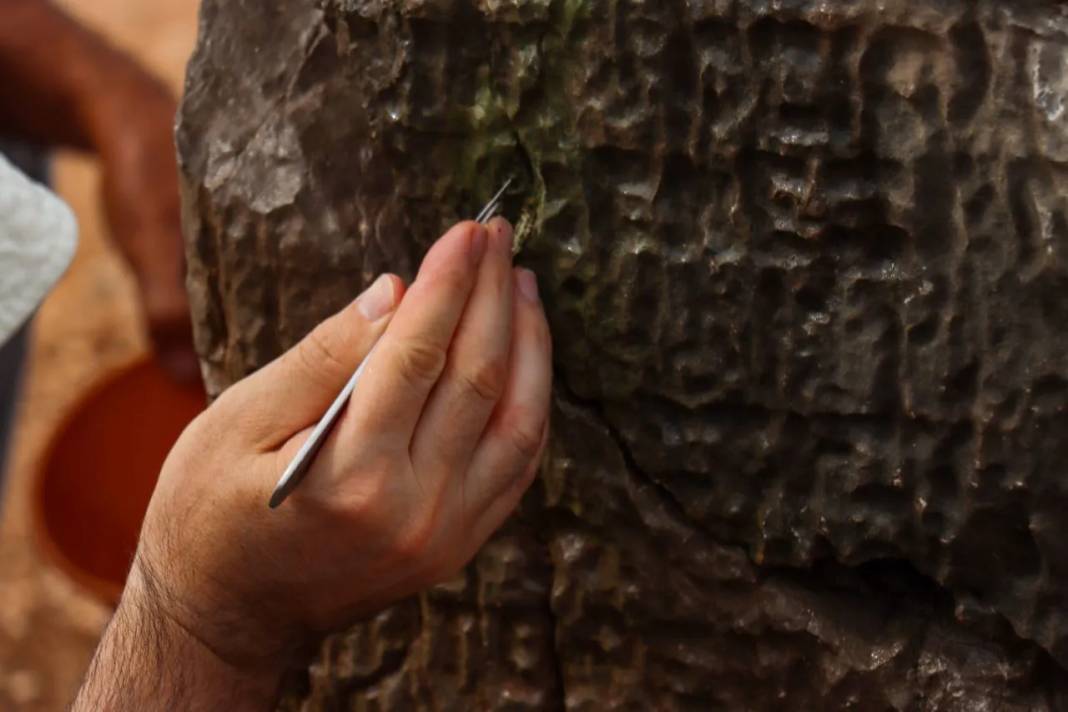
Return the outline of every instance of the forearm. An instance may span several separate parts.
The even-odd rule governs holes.
[[[72,712],[130,712],[225,710],[231,712],[273,710],[280,676],[277,670],[251,670],[239,668],[223,659],[164,612],[151,589],[134,569],[121,602],[97,649],[82,687],[72,707]]]
[[[130,117],[115,116],[122,102],[101,101],[99,97],[126,92],[140,96],[151,94],[167,97],[166,89],[104,40],[72,19],[48,0],[5,0],[0,25],[0,132],[16,135],[46,145],[60,145],[82,150],[101,151],[108,123]]]

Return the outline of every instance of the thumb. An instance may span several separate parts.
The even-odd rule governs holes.
[[[224,392],[213,408],[229,421],[226,427],[238,427],[246,431],[243,435],[264,450],[272,450],[320,418],[384,331],[404,293],[404,282],[395,275],[386,274],[381,276],[351,304],[315,327],[304,339],[284,354]]]

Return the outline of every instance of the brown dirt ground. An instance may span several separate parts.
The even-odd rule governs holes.
[[[53,165],[56,190],[72,205],[80,224],[80,245],[72,267],[41,308],[34,323],[28,373],[24,379],[19,416],[0,514],[0,710],[52,711],[64,709],[73,696],[109,612],[44,559],[34,541],[28,492],[49,435],[73,403],[104,375],[144,353],[146,343],[131,277],[109,244],[97,198],[98,170],[91,157],[61,154]],[[197,0],[58,0],[64,7],[141,60],[179,92],[186,59],[195,41]]]

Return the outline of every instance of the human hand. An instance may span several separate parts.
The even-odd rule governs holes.
[[[486,228],[469,221],[453,228],[431,248],[407,293],[400,279],[386,274],[346,309],[325,321],[293,349],[228,390],[183,433],[166,462],[146,516],[141,541],[120,609],[146,609],[192,635],[221,659],[240,668],[274,668],[305,643],[457,573],[509,515],[532,480],[546,440],[552,375],[550,335],[532,272],[511,268],[511,226],[497,218]],[[346,411],[299,489],[277,510],[266,505],[279,476],[344,383],[381,336]]]

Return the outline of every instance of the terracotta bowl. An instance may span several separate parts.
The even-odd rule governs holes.
[[[114,605],[118,600],[135,549],[142,520],[161,467],[169,451],[182,430],[206,406],[202,387],[182,387],[171,380],[153,358],[145,358],[106,378],[76,404],[51,439],[34,487],[33,497],[38,542],[50,559],[104,602]]]

